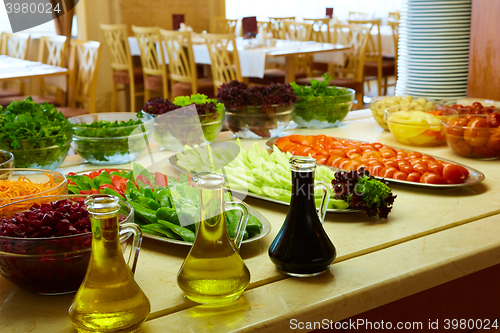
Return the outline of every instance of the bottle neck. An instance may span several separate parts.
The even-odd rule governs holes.
[[[200,222],[206,223],[210,226],[213,226],[217,224],[224,210],[224,202],[223,198],[224,190],[221,186],[221,188],[211,189],[200,189]]]
[[[297,200],[314,203],[314,171],[292,171],[292,204]]]

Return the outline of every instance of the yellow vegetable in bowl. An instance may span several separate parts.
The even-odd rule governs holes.
[[[442,131],[441,117],[428,112],[420,111],[406,111],[388,112],[387,110],[386,114],[388,127],[391,132],[399,142],[409,145],[420,146],[435,146],[444,143],[444,138]]]
[[[414,98],[411,96],[399,96],[385,97],[376,97],[370,102],[369,106],[375,119],[380,126],[389,131],[384,115],[385,111],[389,108],[397,109],[399,111],[410,111],[414,110],[421,111],[430,111],[435,110],[435,103],[425,98]]]

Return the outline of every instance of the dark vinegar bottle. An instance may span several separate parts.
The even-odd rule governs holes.
[[[269,249],[269,257],[278,270],[285,274],[300,277],[305,277],[318,275],[326,271],[336,258],[336,249],[326,233],[322,225],[330,195],[330,189],[326,183],[319,182],[314,186],[314,175],[317,161],[313,158],[298,156],[294,156],[289,159],[292,172],[292,195],[288,213],[282,227],[273,241]],[[314,188],[323,188],[324,194],[319,209],[317,213],[314,197]]]

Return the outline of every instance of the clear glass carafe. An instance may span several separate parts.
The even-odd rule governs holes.
[[[224,201],[224,175],[216,173],[199,173],[193,177],[197,182],[197,186],[200,191],[200,219],[195,240],[178,274],[177,281],[178,285],[188,299],[202,304],[221,304],[235,300],[243,293],[250,280],[250,272],[239,254],[239,250],[248,219],[248,211],[244,204]],[[240,210],[242,214],[234,239],[230,239],[225,220],[224,213],[227,208]]]
[[[271,245],[268,252],[271,260],[278,270],[288,275],[300,277],[315,276],[326,271],[336,258],[336,249],[326,233],[322,225],[325,215],[330,195],[330,188],[325,182],[318,182],[314,185],[314,176],[316,165],[316,160],[310,157],[292,156],[290,160],[290,167],[292,171],[292,195],[288,214],[280,230]],[[321,188],[324,192],[318,213],[316,209],[314,194],[315,188]]]
[[[135,250],[132,266],[135,270],[142,237],[141,229],[132,223],[123,223],[119,231],[119,201],[117,197],[106,195],[93,195],[86,198],[85,203],[90,214],[92,229],[92,246],[90,262],[84,279],[77,293],[69,310],[70,322],[80,332],[136,332],[147,318],[150,312],[150,302],[144,293],[134,280],[133,272],[126,263],[121,250],[120,235],[129,232],[133,234],[132,246]]]

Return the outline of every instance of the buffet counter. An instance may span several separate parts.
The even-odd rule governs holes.
[[[328,272],[314,278],[292,278],[279,273],[269,259],[267,251],[287,215],[287,206],[252,198],[244,200],[266,217],[271,225],[271,232],[264,238],[241,245],[241,254],[251,273],[251,283],[241,298],[227,306],[214,308],[198,305],[184,298],[176,282],[176,275],[189,250],[187,246],[144,238],[135,278],[151,301],[151,314],[141,332],[258,331],[276,332],[295,328],[292,323],[328,320],[335,322],[495,265],[500,264],[500,242],[497,237],[500,233],[500,178],[497,161],[483,161],[462,158],[453,154],[447,146],[431,148],[403,147],[459,162],[484,173],[485,181],[473,186],[442,189],[390,184],[397,197],[392,211],[387,219],[368,218],[364,213],[327,213],[323,226],[337,249],[337,259]],[[74,295],[40,296],[28,293],[0,278],[0,327],[2,333],[21,332],[74,332],[66,314]],[[310,135],[320,134],[381,143],[396,147],[401,147],[392,136],[377,125],[368,109],[351,113],[339,127],[325,130],[295,129],[286,132]],[[148,154],[143,154],[138,162],[147,167],[152,164],[169,175],[178,173],[167,161],[170,152],[156,150],[153,145]],[[63,173],[97,169],[94,165],[87,164],[78,156],[69,156],[59,170]],[[241,140],[246,149],[256,142],[265,148],[266,140]],[[234,140],[226,133],[222,133],[217,140]],[[131,168],[121,164],[120,168]]]

